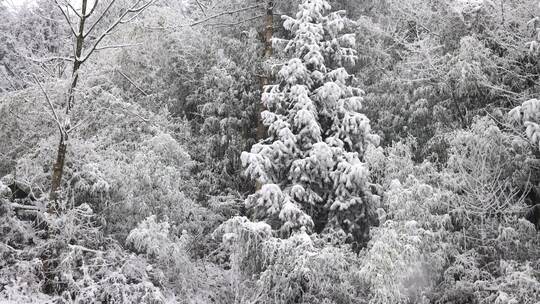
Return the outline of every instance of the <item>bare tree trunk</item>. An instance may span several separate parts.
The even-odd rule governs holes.
[[[274,5],[273,0],[267,0],[266,7],[266,12],[264,22],[265,27],[264,34],[264,49],[263,60],[266,61],[270,59],[273,53],[272,43],[273,31],[273,7]],[[258,120],[256,136],[257,140],[260,141],[266,137],[266,129],[262,121],[261,113],[264,111],[264,106],[261,102],[258,106]],[[269,85],[271,76],[270,73],[270,69],[265,65],[261,79],[261,91],[264,92],[265,86]]]
[[[268,61],[271,57],[273,53],[272,43],[273,31],[273,11],[274,5],[273,0],[266,0],[266,12],[264,20],[264,24],[265,28],[264,33],[264,42],[263,65],[263,70],[261,80],[261,92],[264,93],[265,87],[270,84],[271,73],[270,69],[267,65]],[[262,113],[265,109],[263,104],[262,99],[257,108],[257,124],[256,137],[257,141],[263,140],[266,136],[267,131],[265,126],[262,120]],[[256,190],[260,190],[262,186],[261,182],[256,180],[255,186]]]
[[[75,96],[75,91],[78,81],[78,73],[82,63],[82,52],[84,44],[84,33],[87,14],[87,4],[88,0],[82,0],[81,12],[79,20],[79,25],[78,32],[75,37],[76,40],[75,55],[72,73],[72,81],[68,92],[68,96],[65,114],[65,119],[63,125],[63,130],[61,131],[60,140],[58,147],[56,160],[53,166],[53,169],[51,181],[51,188],[49,196],[50,200],[48,208],[48,212],[52,213],[56,213],[58,208],[57,204],[59,197],[59,192],[61,188],[62,179],[67,151],[67,145],[69,136],[70,124],[70,115],[74,104]]]
[[[58,192],[61,187],[61,183],[65,161],[65,158],[67,150],[67,143],[62,133],[58,146],[56,160],[53,166],[52,180],[51,183],[50,200],[48,208],[48,213],[56,213],[56,202],[58,199]]]

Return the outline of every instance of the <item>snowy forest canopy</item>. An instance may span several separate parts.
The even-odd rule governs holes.
[[[536,0],[277,0],[37,0],[15,5],[12,0],[0,0],[0,303],[107,303],[416,304],[540,304],[540,3]]]

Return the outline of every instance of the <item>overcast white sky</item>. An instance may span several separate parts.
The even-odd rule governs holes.
[[[17,6],[20,5],[25,2],[29,0],[6,0],[7,3],[11,5]]]
[[[6,0],[8,4],[10,4],[14,6],[19,6],[26,2],[32,2],[35,0]],[[68,0],[75,5],[80,3],[80,0]],[[94,2],[92,1],[88,2],[90,3],[90,4]]]
[[[35,1],[33,0],[5,0],[5,4],[6,3],[8,7],[12,7],[15,8],[20,6],[25,3],[31,3]]]

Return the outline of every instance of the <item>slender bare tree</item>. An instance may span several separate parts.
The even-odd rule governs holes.
[[[112,33],[115,28],[122,24],[128,23],[136,18],[146,9],[157,0],[135,0],[131,6],[121,8],[118,17],[107,23],[105,16],[109,15],[111,9],[117,1],[111,0],[107,3],[103,5],[97,0],[81,0],[80,7],[75,8],[69,0],[54,0],[57,6],[61,11],[63,16],[69,27],[74,39],[74,54],[72,59],[73,65],[71,76],[71,82],[67,94],[67,101],[63,105],[63,109],[57,111],[47,97],[46,97],[57,123],[60,135],[56,159],[53,166],[53,170],[51,179],[50,200],[48,211],[51,213],[57,213],[59,196],[67,151],[69,135],[72,130],[71,113],[75,104],[75,91],[78,83],[81,66],[97,51],[104,49],[108,49],[122,46],[118,45],[100,46],[104,39]],[[99,27],[105,29],[94,39],[89,39]],[[62,111],[64,115],[59,115]]]

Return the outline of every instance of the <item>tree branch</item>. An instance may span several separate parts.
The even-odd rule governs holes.
[[[79,18],[82,18],[81,14],[78,12],[77,11],[71,4],[68,0],[63,0],[64,4],[65,2],[66,7],[70,8]]]
[[[103,251],[95,250],[78,245],[74,245],[68,244],[68,248],[69,247],[72,249],[78,249],[82,251],[91,252],[97,254],[101,254],[105,253]]]
[[[38,58],[24,57],[27,59],[38,63],[42,63],[59,60],[64,61],[68,61],[73,62],[74,60],[73,58],[58,56],[52,56],[54,57]]]
[[[78,123],[69,129],[66,133],[69,134],[73,131],[81,126],[86,122],[88,121],[88,119],[84,119],[82,120]]]
[[[69,17],[62,7],[58,2],[58,0],[54,0],[58,7],[62,13],[62,14],[67,22],[71,30],[72,34],[76,37],[77,37],[77,34],[75,28],[74,28],[72,23]]]
[[[105,50],[106,49],[123,48],[129,47],[142,45],[142,43],[136,43],[134,44],[127,44],[113,45],[109,45],[100,47],[96,47],[95,51]]]
[[[202,5],[199,1],[200,0],[195,0],[196,3],[205,17],[207,16],[205,11]]]
[[[39,81],[36,76],[37,75],[32,74],[33,77],[35,81],[38,85],[43,93],[48,104],[53,114],[54,119],[58,127],[61,134],[64,134],[64,129],[54,108],[53,104],[52,104],[48,95]]]
[[[239,22],[225,23],[217,23],[207,24],[207,26],[208,26],[224,27],[237,25],[248,22],[258,19],[259,19],[265,16],[266,15],[259,15],[254,17],[238,21]]]
[[[232,14],[241,12],[253,9],[258,8],[262,5],[261,4],[257,4],[255,5],[235,10],[222,12],[208,17],[194,22],[188,25],[190,26],[194,26],[208,21],[219,17],[225,15],[232,15]]]
[[[111,0],[111,1],[107,7],[99,17],[96,21],[83,36],[85,38],[92,32],[97,24],[99,24],[102,19],[107,13],[112,6],[116,1],[117,0]]]
[[[14,209],[23,210],[40,211],[45,211],[45,209],[37,206],[28,205],[24,205],[16,203],[11,203],[10,206]]]
[[[85,18],[87,18],[91,16],[95,10],[98,5],[99,0],[95,0],[94,3],[94,5],[88,14],[84,15]]]
[[[130,22],[137,17],[148,7],[157,0],[152,0],[150,1],[144,5],[141,6],[141,7],[130,10],[127,11],[131,13],[136,13],[132,17],[127,20],[120,21],[121,24],[128,23]]]
[[[122,72],[120,70],[116,69],[116,73],[117,72],[122,76],[129,82],[139,91],[144,95],[147,96],[149,95],[136,84],[126,75]]]

